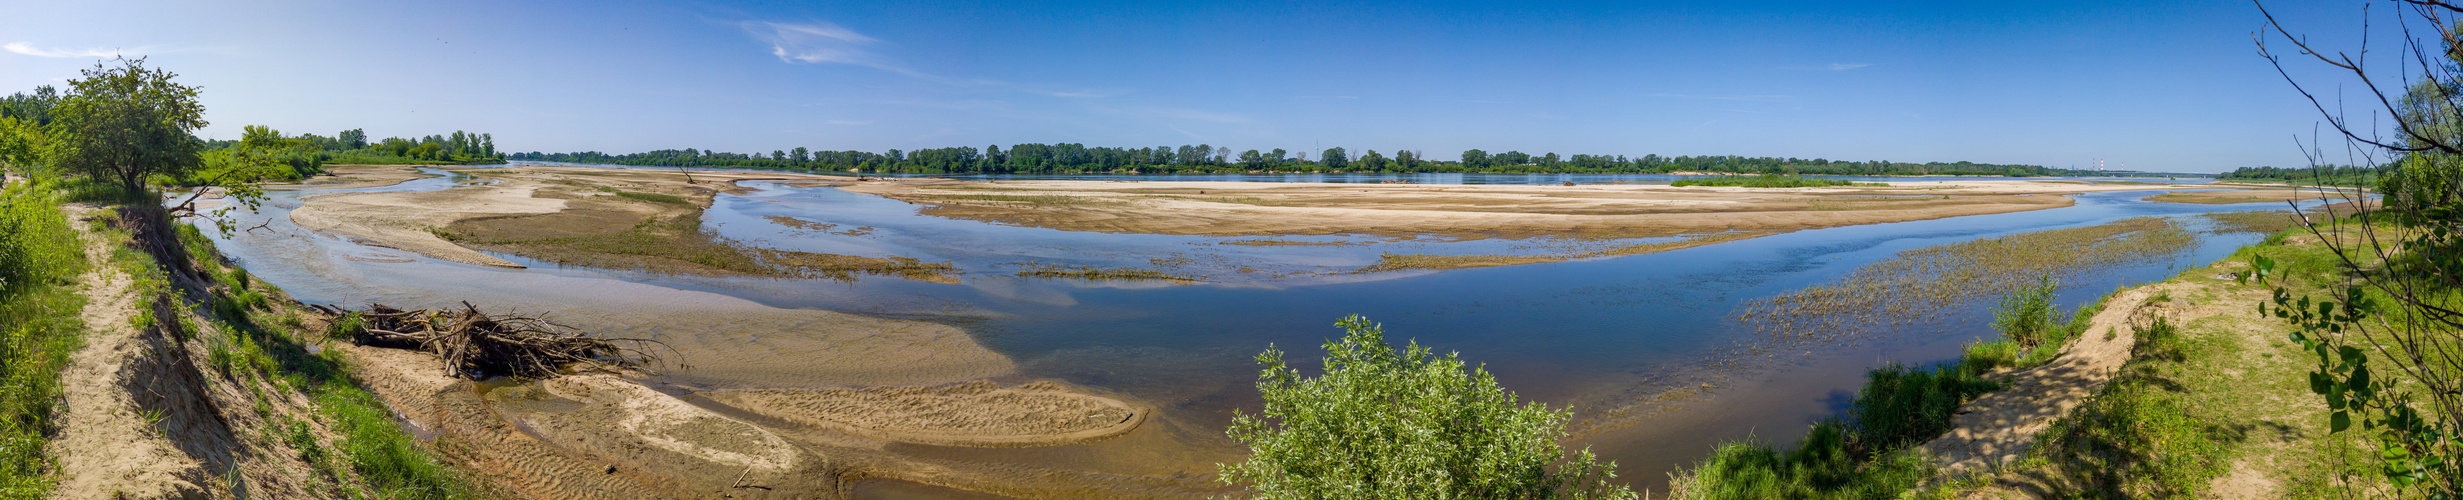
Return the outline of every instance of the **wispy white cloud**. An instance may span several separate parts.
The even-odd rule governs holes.
[[[830,23],[798,24],[758,21],[744,21],[739,26],[750,35],[772,45],[772,54],[789,63],[841,63],[880,67],[888,63],[862,47],[878,43],[878,40]]]
[[[919,79],[957,86],[1005,85],[991,80],[950,78],[911,69],[893,58],[865,48],[886,42],[831,23],[787,23],[763,21],[742,21],[738,26],[750,36],[770,45],[772,54],[788,64],[845,64],[869,67]]]
[[[1715,100],[1753,102],[1778,102],[1790,100],[1794,96],[1786,95],[1701,95],[1685,94],[1657,93],[1651,97],[1703,100]]]
[[[27,42],[12,42],[0,46],[0,50],[27,56],[54,58],[108,58],[118,56],[132,57],[176,53],[206,53],[229,56],[248,55],[245,51],[233,46],[193,46],[171,45],[148,45],[132,47],[104,49],[98,48],[76,49],[44,49]]]
[[[81,50],[61,49],[46,50],[35,47],[29,43],[23,42],[14,42],[0,46],[10,52],[23,55],[51,58],[90,58],[111,57],[119,55],[143,55],[142,50],[102,49],[85,49]]]
[[[1871,66],[1871,64],[1865,63],[1832,63],[1826,69],[1833,71],[1843,71],[1856,69]]]

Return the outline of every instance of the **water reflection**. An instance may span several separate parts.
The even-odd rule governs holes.
[[[457,181],[443,176],[380,188],[280,193],[250,220],[269,219],[272,231],[236,235],[219,243],[260,277],[309,302],[432,304],[476,298],[508,301],[530,310],[599,311],[619,297],[628,318],[689,317],[705,304],[743,300],[774,308],[831,310],[950,323],[1016,363],[1009,380],[1055,378],[1120,394],[1159,408],[1157,424],[1122,439],[1067,447],[1021,449],[901,448],[916,455],[1139,474],[1212,473],[1214,462],[1236,459],[1241,449],[1220,434],[1234,408],[1256,408],[1253,356],[1269,344],[1285,346],[1300,359],[1335,331],[1332,321],[1355,312],[1384,323],[1390,336],[1465,354],[1523,397],[1588,412],[1619,408],[1718,372],[1717,395],[1635,425],[1583,429],[1594,450],[1623,464],[1619,475],[1647,485],[1661,483],[1672,466],[1700,458],[1719,441],[1744,438],[1791,439],[1883,359],[1925,362],[1954,358],[1959,343],[1983,335],[1984,304],[1971,304],[1884,337],[1804,352],[1768,353],[1749,361],[1722,356],[1753,333],[1731,320],[1739,303],[1822,282],[1907,249],[2024,232],[2101,224],[2134,217],[2282,208],[2280,203],[2204,205],[2143,202],[2146,191],[2074,195],[2076,206],[2049,210],[1810,230],[1655,254],[1435,273],[1351,275],[1339,271],[1375,262],[1378,253],[1523,253],[1591,242],[1482,240],[1462,242],[1335,236],[1290,238],[1343,246],[1251,246],[1223,244],[1236,238],[1070,232],[922,216],[910,204],[837,190],[752,182],[746,195],[721,195],[705,217],[707,227],[731,238],[792,250],[953,262],[968,273],[955,286],[868,276],[856,281],[681,277],[547,265],[509,255],[532,269],[501,269],[444,262],[299,231],[285,216],[305,195],[449,188]],[[693,363],[704,368],[667,374],[661,381],[686,388],[879,382],[834,377],[789,355],[757,352]],[[2071,308],[2119,285],[2158,279],[2225,255],[2259,235],[2201,233],[2196,248],[2174,259],[2133,266],[2065,284],[2060,303]],[[1196,286],[1032,279],[1013,276],[1018,262],[1160,266],[1163,260],[1218,279]],[[768,331],[736,330],[720,322],[631,330],[714,351],[757,348]],[[780,223],[774,216],[833,227],[819,231]],[[1456,182],[1502,181],[1465,175]]]

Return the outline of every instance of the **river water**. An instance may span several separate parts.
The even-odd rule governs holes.
[[[2283,204],[2196,205],[2140,201],[2162,190],[2202,188],[2194,184],[2079,195],[2071,208],[1810,230],[1652,254],[1480,269],[1359,275],[1341,272],[1375,262],[1380,253],[1549,253],[1651,241],[1417,240],[1338,236],[1283,239],[1343,245],[1259,246],[1224,244],[1237,238],[1071,232],[923,216],[914,205],[825,187],[799,188],[750,180],[746,195],[720,195],[704,219],[707,228],[739,241],[791,250],[952,262],[965,272],[959,285],[866,276],[854,281],[698,278],[557,266],[500,254],[531,269],[503,269],[446,262],[301,231],[286,216],[312,193],[448,189],[471,180],[441,177],[376,188],[278,193],[242,226],[268,220],[267,230],[218,238],[222,249],[262,279],[310,303],[440,306],[473,297],[508,301],[526,310],[586,310],[593,294],[704,292],[790,309],[819,309],[954,324],[1019,366],[1004,382],[1055,378],[1158,408],[1153,423],[1119,439],[1063,447],[994,449],[896,445],[891,450],[921,456],[1139,475],[1205,474],[1243,454],[1222,432],[1236,409],[1257,409],[1255,356],[1269,344],[1289,350],[1295,363],[1313,367],[1336,319],[1356,313],[1383,324],[1391,341],[1413,340],[1482,365],[1522,398],[1574,409],[1581,444],[1620,464],[1619,476],[1655,489],[1673,468],[1700,459],[1719,442],[1751,438],[1789,443],[1814,421],[1835,413],[1868,369],[1887,361],[1926,363],[1955,359],[1960,343],[1991,336],[1987,303],[1966,304],[1937,319],[1855,341],[1738,359],[1729,352],[1757,334],[1733,318],[1740,303],[1822,283],[1904,250],[2024,232],[2095,225],[2133,217],[2174,217],[2194,231],[2208,226],[2196,213],[2281,209]],[[2059,304],[2073,308],[2122,285],[2158,280],[2217,259],[2264,235],[2202,232],[2191,251],[2064,282]],[[1027,263],[1158,268],[1209,278],[1199,285],[1020,278],[1014,273]],[[656,380],[664,390],[830,385],[828,378],[730,375],[729,370],[673,370]],[[1670,384],[1713,383],[1708,396],[1653,417],[1603,425],[1582,413],[1623,407]],[[765,334],[707,321],[632,332],[683,344]],[[687,360],[702,366],[747,362],[793,367],[793,355]],[[1539,183],[1601,179],[1558,176],[1513,176]],[[1472,176],[1454,181],[1500,183],[1509,179]],[[774,217],[795,218],[806,228],[780,225]]]

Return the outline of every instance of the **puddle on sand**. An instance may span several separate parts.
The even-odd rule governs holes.
[[[1320,273],[1193,285],[1026,279],[1012,275],[1017,261],[1104,266],[1250,260],[1302,271],[1368,265],[1381,251],[1507,253],[1558,243],[1520,241],[1433,242],[1333,236],[1289,239],[1358,245],[1238,245],[1225,238],[1067,232],[925,217],[903,202],[834,190],[752,183],[752,193],[720,196],[705,226],[726,236],[782,249],[953,262],[969,272],[958,285],[865,276],[857,281],[698,278],[570,268],[497,269],[406,256],[409,262],[375,262],[347,257],[397,253],[300,231],[284,217],[304,193],[277,193],[262,215],[273,229],[223,239],[222,247],[263,279],[314,303],[428,306],[465,300],[554,317],[612,335],[656,338],[677,346],[690,369],[670,369],[659,381],[690,389],[916,384],[989,377],[1005,385],[1050,378],[1105,391],[1157,410],[1149,424],[1118,438],[1071,446],[1004,449],[892,446],[892,452],[950,460],[1133,475],[1212,474],[1215,463],[1238,459],[1244,450],[1221,433],[1234,409],[1256,409],[1254,354],[1274,343],[1306,360],[1324,339],[1341,335],[1330,323],[1354,312],[1383,323],[1395,341],[1413,340],[1485,364],[1506,387],[1529,399],[1590,413],[1628,406],[1649,387],[1709,369],[1734,373],[1709,399],[1635,425],[1586,432],[1585,445],[1621,464],[1619,476],[1655,488],[1674,466],[1698,460],[1719,442],[1750,437],[1789,441],[1882,359],[1928,362],[1954,358],[1959,343],[1987,334],[1981,303],[1853,345],[1769,355],[1749,365],[1705,365],[1712,356],[1755,334],[1732,320],[1739,304],[1833,279],[1904,250],[2024,232],[2101,224],[2128,218],[2276,208],[2281,204],[2191,205],[2136,202],[2146,191],[2077,195],[2076,206],[2039,211],[1812,230],[1648,255],[1494,268],[1358,276]],[[2104,278],[2065,284],[2062,305],[2075,306],[2120,284],[2162,278],[2180,266],[2211,262],[2255,235],[2205,235],[2181,259],[2121,269]],[[768,219],[775,216],[870,231],[855,235],[797,229]],[[849,334],[903,336],[879,349],[850,351]],[[921,484],[874,480],[857,486],[887,492],[938,491]],[[428,189],[448,189],[450,180],[424,179]],[[1205,273],[1234,264],[1189,264]]]

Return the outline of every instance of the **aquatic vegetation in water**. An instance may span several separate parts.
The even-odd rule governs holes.
[[[1022,265],[1026,268],[1019,272],[1018,276],[1026,277],[1082,279],[1096,281],[1161,281],[1179,284],[1195,284],[1204,282],[1203,277],[1173,274],[1151,269],[1127,268],[1101,268],[1090,266],[1066,266],[1029,263]]]
[[[852,282],[858,273],[953,284],[955,267],[947,263],[927,263],[911,258],[895,257],[887,259],[769,249],[730,239],[702,229],[699,212],[689,212],[672,217],[652,217],[615,232],[557,236],[485,230],[484,224],[519,228],[531,226],[523,220],[542,216],[515,217],[458,222],[453,227],[435,230],[442,238],[479,249],[504,251],[561,264],[671,272],[712,272],[787,278],[821,278]]]
[[[1553,254],[1517,255],[1484,254],[1476,255],[1398,254],[1389,253],[1382,254],[1379,262],[1350,272],[1355,273],[1367,273],[1410,270],[1447,270],[1557,262],[1580,259],[1645,254],[1734,241],[1773,234],[1778,231],[1731,231],[1720,233],[1698,235],[1671,241],[1627,245],[1598,250],[1565,252]]]
[[[2209,213],[2202,216],[2214,222],[2216,228],[2213,232],[2221,233],[2228,232],[2250,232],[2268,234],[2279,232],[2297,226],[2299,222],[2291,212],[2283,210],[2256,211]]]
[[[2028,286],[2043,278],[2060,279],[2078,277],[2132,263],[2153,261],[2186,252],[2196,243],[2196,236],[2164,218],[2134,218],[2096,226],[2041,231],[1934,246],[1903,252],[1892,258],[1870,264],[1831,284],[1814,286],[1744,304],[1738,318],[1781,343],[1836,340],[1861,335],[1871,328],[1920,322],[1973,299],[1997,296]]]

